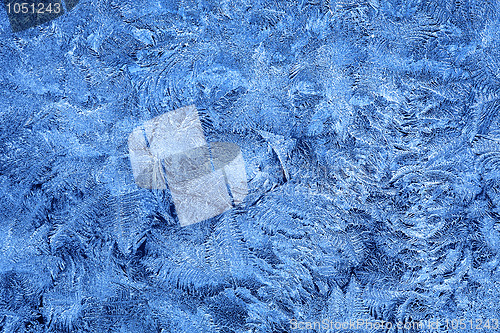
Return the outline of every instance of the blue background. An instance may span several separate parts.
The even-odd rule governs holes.
[[[499,2],[479,0],[433,1],[324,0],[304,1],[96,1],[85,0],[59,19],[25,31],[12,34],[4,9],[0,15],[0,332],[290,332],[290,321],[346,321],[359,319],[392,321],[438,319],[500,319],[500,172],[500,57]],[[126,140],[133,128],[158,115],[192,103],[198,108],[208,139],[237,142],[246,153],[247,171],[253,193],[245,204],[215,218],[184,228],[175,225],[175,213],[168,192],[143,190],[134,185]]]

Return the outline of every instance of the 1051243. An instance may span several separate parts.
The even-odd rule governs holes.
[[[6,5],[7,12],[10,14],[46,14],[50,13],[57,14],[62,11],[61,4],[57,2],[53,3],[28,3],[22,2],[24,3],[14,2],[8,2]]]

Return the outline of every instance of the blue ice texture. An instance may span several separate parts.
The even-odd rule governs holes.
[[[368,326],[341,328],[334,325],[356,321],[392,323],[385,332],[478,332],[494,332],[500,318],[500,2],[495,0],[216,0],[82,0],[70,11],[49,22],[17,33],[11,30],[4,7],[0,8],[0,332],[167,332],[183,333],[384,332]],[[207,220],[181,227],[170,189],[140,188],[135,182],[126,139],[134,129],[162,114],[195,104],[207,143],[229,142],[241,148],[249,191],[241,204]],[[439,321],[439,328],[409,328],[413,322]],[[325,320],[332,325],[316,326]]]

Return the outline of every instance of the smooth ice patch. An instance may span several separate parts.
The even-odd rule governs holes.
[[[141,126],[133,130],[128,139],[129,153],[136,185],[143,188],[154,189],[170,189],[181,226],[189,225],[218,215],[242,202],[248,192],[245,164],[240,148],[236,144],[225,142],[214,142],[209,145],[206,141],[195,105],[191,105],[166,113],[146,122]]]

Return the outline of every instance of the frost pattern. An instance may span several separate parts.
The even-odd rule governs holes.
[[[408,320],[500,318],[500,112],[500,3],[488,0],[400,0],[235,1],[85,0],[66,15],[47,24],[13,34],[3,13],[0,18],[0,251],[0,332],[290,332],[290,319],[302,321],[366,319],[396,322]],[[214,218],[182,228],[178,225],[172,195],[168,190],[139,188],[135,183],[127,145],[128,134],[144,122],[186,105],[196,105],[207,142],[229,142],[241,147],[245,159],[249,192],[243,204]]]

